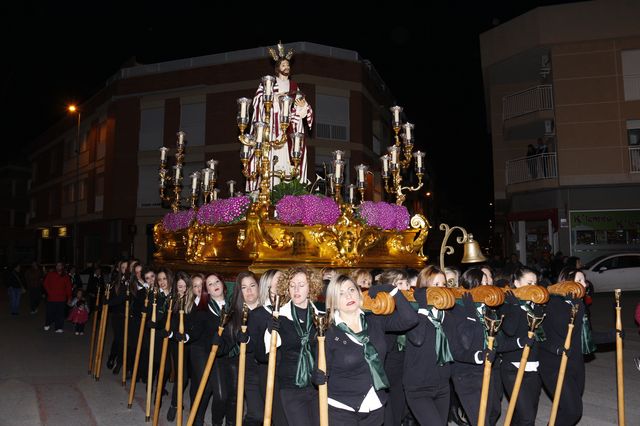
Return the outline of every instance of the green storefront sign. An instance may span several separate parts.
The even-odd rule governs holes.
[[[573,229],[578,228],[596,230],[640,230],[640,210],[628,210],[626,211],[598,211],[576,212],[570,212],[570,216],[571,226]]]

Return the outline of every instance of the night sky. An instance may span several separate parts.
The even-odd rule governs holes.
[[[488,205],[492,198],[490,137],[486,125],[478,36],[482,32],[538,6],[567,2],[520,0],[479,0],[471,1],[449,0],[419,3],[426,12],[418,14],[411,2],[391,2],[372,19],[347,15],[338,8],[341,3],[322,2],[262,3],[277,7],[266,20],[259,17],[261,12],[249,9],[249,3],[241,2],[245,9],[224,10],[230,2],[209,2],[217,7],[189,6],[189,2],[175,1],[172,7],[149,2],[120,8],[101,2],[90,2],[100,13],[92,13],[77,6],[19,6],[20,10],[2,10],[3,22],[0,32],[3,41],[2,92],[2,113],[3,146],[26,146],[28,142],[65,116],[65,106],[72,101],[82,102],[102,87],[107,79],[132,57],[143,64],[275,44],[280,39],[284,42],[307,41],[354,50],[372,62],[416,128],[416,145],[425,152],[438,177],[433,191],[444,217],[430,219],[467,226],[484,245],[488,235],[488,221],[492,213]],[[297,5],[316,4],[310,11]]]

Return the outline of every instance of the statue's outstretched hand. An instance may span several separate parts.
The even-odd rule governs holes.
[[[301,99],[297,99],[295,100],[296,112],[301,118],[305,118],[307,116],[308,110],[308,105],[305,99],[303,98]]]

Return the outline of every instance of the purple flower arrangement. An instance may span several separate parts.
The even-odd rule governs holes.
[[[331,198],[323,196],[311,195],[286,195],[280,199],[276,205],[276,211],[279,222],[292,225],[298,224],[310,225],[334,225],[340,217],[340,208],[336,202]]]
[[[392,229],[400,231],[406,230],[409,226],[410,222],[410,216],[406,207],[401,205],[392,204],[384,202],[380,202],[364,201],[358,208],[356,214],[368,225],[374,227],[378,227],[384,230],[390,230]]]
[[[206,225],[229,224],[235,223],[245,216],[248,209],[251,203],[249,196],[243,196],[214,200],[205,205],[201,206],[198,211],[196,219],[198,223]]]
[[[173,232],[183,229],[188,228],[196,214],[194,209],[187,210],[179,211],[176,213],[171,212],[166,214],[163,219],[162,225],[164,229],[168,231]]]

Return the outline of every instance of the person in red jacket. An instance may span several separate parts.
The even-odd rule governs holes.
[[[43,286],[47,296],[46,311],[46,318],[44,328],[45,332],[49,330],[52,323],[54,323],[56,333],[63,333],[63,328],[65,315],[65,306],[67,302],[71,300],[72,290],[71,279],[66,273],[62,262],[56,263],[56,270],[48,272],[44,280]]]

